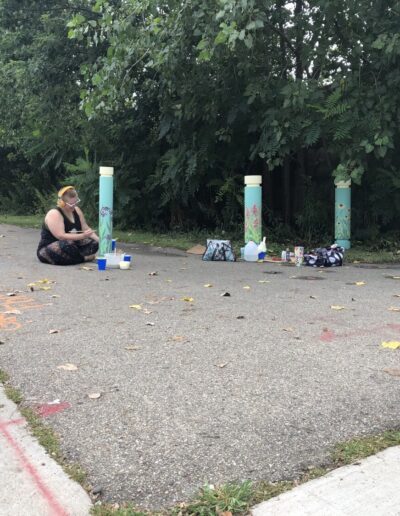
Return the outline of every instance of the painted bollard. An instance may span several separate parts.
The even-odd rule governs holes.
[[[103,256],[107,253],[111,253],[112,241],[113,219],[113,175],[114,171],[113,167],[100,167],[99,204],[99,255]]]
[[[346,249],[350,249],[351,245],[351,180],[346,181],[335,181],[335,243],[340,246]]]
[[[250,240],[254,242],[258,245],[262,239],[262,190],[261,186],[262,180],[262,175],[256,176],[244,176],[245,188],[244,196],[245,212],[244,216],[245,228],[244,240],[246,245]]]

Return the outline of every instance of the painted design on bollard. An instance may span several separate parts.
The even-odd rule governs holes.
[[[105,206],[100,209],[99,230],[99,255],[102,256],[107,253],[111,252],[112,230],[112,222],[113,210],[106,206]]]
[[[336,188],[335,193],[335,242],[346,249],[349,249],[351,245],[350,241],[351,235],[351,194],[350,181],[339,181],[335,183]]]
[[[257,243],[261,242],[261,216],[260,211],[256,204],[253,204],[253,206],[249,208],[246,208],[245,215],[245,241],[247,242],[251,240]]]

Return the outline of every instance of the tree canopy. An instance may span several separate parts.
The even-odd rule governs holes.
[[[332,233],[333,177],[354,181],[354,220],[361,233],[367,224],[371,232],[394,228],[400,212],[400,179],[397,146],[399,139],[399,103],[400,1],[390,0],[385,2],[336,0],[185,0],[177,1],[135,0],[93,0],[35,1],[0,0],[0,140],[2,168],[13,185],[28,180],[38,190],[47,191],[72,174],[84,190],[92,194],[96,187],[98,162],[115,165],[117,173],[116,200],[126,224],[170,227],[215,226],[234,227],[242,222],[243,175],[263,174],[265,218],[270,225],[291,224],[300,232],[313,231],[315,236]]]

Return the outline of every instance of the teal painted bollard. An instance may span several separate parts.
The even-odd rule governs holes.
[[[113,217],[113,175],[114,171],[113,167],[100,167],[99,206],[99,256],[103,256],[107,253],[111,253],[112,243]]]
[[[339,181],[335,182],[335,242],[340,246],[346,249],[350,249],[351,245],[351,180],[347,181]]]
[[[246,244],[251,240],[258,244],[262,241],[262,190],[261,186],[262,182],[262,175],[256,176],[244,176],[245,189],[244,194],[245,215],[244,213],[245,230],[244,240]]]

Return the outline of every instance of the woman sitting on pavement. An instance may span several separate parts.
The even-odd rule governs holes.
[[[49,210],[45,217],[41,232],[41,236],[37,251],[37,256],[41,262],[56,265],[73,265],[88,261],[94,260],[98,247],[98,243],[99,239],[95,232],[89,227],[81,210],[77,205],[80,201],[74,186],[67,186],[58,191],[58,197],[57,208]]]

